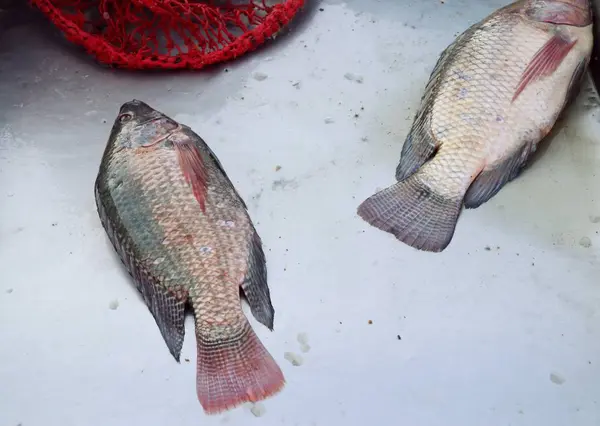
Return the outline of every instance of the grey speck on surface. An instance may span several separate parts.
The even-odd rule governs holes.
[[[13,290],[14,289],[10,288],[6,290],[6,293],[10,294],[11,292],[12,294]]]
[[[305,353],[309,352],[311,348],[309,344],[308,343],[308,335],[305,333],[299,333],[297,337],[297,341],[299,342],[300,346],[302,352]]]
[[[298,187],[298,185],[296,181],[292,179],[292,180],[283,179],[279,179],[272,182],[272,190],[284,189],[288,189],[289,188],[294,189]]]
[[[268,77],[268,75],[264,73],[260,72],[256,72],[253,74],[253,78],[258,81],[263,81],[267,79]]]
[[[258,193],[254,194],[251,198],[253,206],[256,208],[258,208],[263,191],[263,189],[261,189]]]
[[[117,299],[113,299],[109,304],[109,308],[112,310],[116,310],[119,306],[119,303]]]
[[[334,123],[334,119],[330,117],[326,117],[324,120],[324,121],[326,124],[330,124]]]
[[[591,239],[588,237],[582,237],[579,242],[579,243],[582,247],[587,248],[591,247],[592,245]]]
[[[362,84],[364,80],[362,76],[353,74],[354,73],[347,72],[349,73],[344,74],[344,78],[350,81],[354,81],[360,84],[361,82]]]
[[[295,354],[291,352],[285,352],[284,354],[284,358],[288,361],[294,366],[299,366],[303,364],[303,358],[299,355]]]
[[[260,417],[264,415],[266,413],[266,409],[264,405],[262,403],[258,402],[257,403],[253,403],[250,409],[251,413],[256,417]]]
[[[552,382],[558,385],[562,385],[566,380],[565,378],[556,373],[551,373],[549,377]]]
[[[600,223],[600,216],[591,216],[589,217],[590,221],[590,222],[595,223]]]

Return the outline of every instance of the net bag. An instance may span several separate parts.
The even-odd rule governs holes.
[[[83,47],[100,62],[111,66],[132,69],[200,69],[209,65],[233,59],[255,49],[269,39],[274,38],[290,21],[301,8],[306,0],[85,0],[31,0],[64,34],[68,40]]]

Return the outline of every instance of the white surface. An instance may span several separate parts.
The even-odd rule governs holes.
[[[479,209],[462,213],[452,245],[440,255],[417,252],[362,222],[354,213],[358,204],[378,188],[393,183],[395,166],[422,90],[439,53],[459,32],[506,2],[484,1],[414,2],[354,0],[347,4],[329,3],[271,48],[211,72],[145,75],[103,70],[47,34],[38,21],[25,21],[5,31],[0,37],[0,426],[190,425],[376,425],[445,426],[486,425],[597,426],[600,422],[600,349],[599,224],[589,219],[600,215],[598,111],[575,108],[542,157],[520,178]],[[121,104],[136,97],[193,128],[212,146],[248,204],[268,254],[269,281],[276,313],[274,333],[253,323],[260,337],[283,369],[288,383],[284,391],[252,411],[248,405],[216,417],[204,416],[195,394],[195,344],[191,316],[188,324],[181,365],[172,359],[152,317],[118,262],[99,222],[93,200],[93,184],[111,125]],[[302,356],[302,365],[294,366],[285,358],[286,351]],[[302,353],[298,333],[305,333],[311,350]],[[343,77],[348,72],[364,78],[362,84]],[[591,238],[591,248],[579,245],[581,237]],[[255,71],[268,76],[262,82],[252,77]]]

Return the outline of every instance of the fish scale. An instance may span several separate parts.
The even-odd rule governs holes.
[[[476,208],[496,195],[504,185],[517,177],[535,151],[539,142],[550,132],[564,108],[576,93],[590,59],[593,38],[590,5],[588,0],[520,0],[496,11],[461,34],[440,56],[432,72],[410,131],[404,143],[396,174],[397,183],[373,195],[361,203],[357,212],[370,225],[392,234],[399,240],[417,249],[433,252],[443,251],[452,240],[462,207]]]
[[[185,305],[190,304],[194,313],[197,347],[197,395],[205,411],[212,414],[233,408],[247,401],[257,401],[273,395],[283,388],[285,381],[280,369],[253,331],[241,307],[240,292],[241,288],[257,320],[272,330],[274,313],[267,284],[266,264],[261,241],[246,210],[246,206],[229,179],[216,156],[198,135],[142,102],[134,100],[123,104],[113,126],[96,181],[96,200],[101,220],[114,247],[129,271],[151,312],[172,355],[179,361],[184,335]]]

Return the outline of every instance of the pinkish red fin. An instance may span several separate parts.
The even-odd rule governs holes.
[[[267,398],[279,392],[285,386],[285,379],[278,365],[265,348],[251,328],[250,324],[246,322],[244,329],[238,335],[216,340],[208,333],[197,333],[197,396],[206,414],[216,414],[236,407],[246,402],[256,402]]]
[[[514,102],[517,98],[528,85],[540,78],[551,75],[558,67],[576,43],[576,41],[568,41],[558,35],[554,35],[536,54],[523,73],[512,100]]]
[[[174,142],[180,166],[186,180],[191,186],[195,197],[200,205],[201,209],[205,213],[207,185],[207,173],[202,155],[197,147],[190,138],[186,138],[183,140]]]

